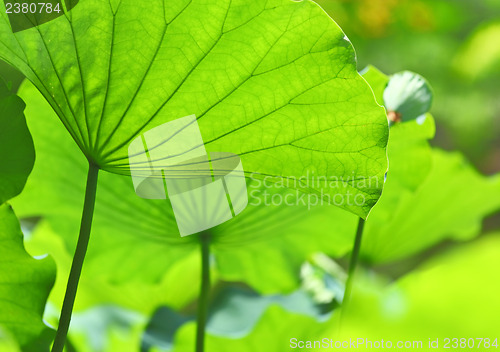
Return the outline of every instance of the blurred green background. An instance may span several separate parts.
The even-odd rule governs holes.
[[[319,0],[317,1],[342,28],[353,44],[357,53],[359,71],[370,63],[387,74],[409,69],[426,77],[433,87],[435,94],[432,112],[437,121],[437,136],[432,143],[446,149],[459,149],[484,173],[491,174],[500,171],[500,2],[494,0]]]

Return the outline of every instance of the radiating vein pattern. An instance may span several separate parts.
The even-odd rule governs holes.
[[[387,165],[385,150],[388,132],[384,110],[376,104],[369,87],[356,71],[354,50],[342,30],[312,1],[268,0],[82,0],[63,16],[35,28],[13,33],[5,13],[0,20],[0,57],[19,69],[35,84],[52,106],[85,155],[104,170],[129,175],[127,147],[135,137],[157,126],[184,116],[196,114],[208,152],[221,150],[241,155],[245,170],[255,174],[297,178],[312,174],[342,178],[377,179],[374,185],[359,184],[349,187],[350,191],[368,196],[363,205],[341,206],[364,217],[380,196]],[[315,188],[313,192],[330,194],[345,193],[347,189],[323,190]]]

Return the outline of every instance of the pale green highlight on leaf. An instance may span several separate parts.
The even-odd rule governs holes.
[[[500,21],[495,21],[483,25],[476,29],[470,37],[465,43],[453,61],[453,65],[454,69],[462,74],[466,77],[473,80],[485,77],[489,73],[497,71],[500,64]]]

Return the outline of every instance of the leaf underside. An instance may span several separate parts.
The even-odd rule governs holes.
[[[308,186],[302,190],[325,197],[340,194],[364,197],[364,205],[342,204],[342,208],[365,217],[380,195],[387,166],[385,150],[389,130],[383,109],[376,104],[368,86],[356,71],[354,50],[339,27],[312,1],[267,0],[155,1],[139,2],[132,0],[83,0],[64,15],[48,23],[13,34],[4,12],[0,21],[0,57],[24,73],[45,96],[87,158],[106,170],[129,175],[127,148],[129,143],[142,132],[172,120],[193,114],[197,116],[207,150],[240,154],[246,174],[271,175],[290,180],[314,175],[372,181],[349,183],[335,189],[322,186]]]
[[[249,204],[246,210],[231,220],[212,229],[212,249],[215,259],[214,264],[221,279],[246,282],[260,292],[268,293],[289,292],[296,288],[299,283],[299,272],[301,264],[311,253],[322,251],[333,256],[342,256],[350,249],[357,220],[356,216],[327,203],[310,207],[306,204],[295,204],[291,206],[284,204],[264,204],[264,193],[283,197],[294,192],[284,189],[255,187],[252,182],[248,185]],[[144,200],[136,196],[130,178],[104,172],[100,177],[92,233],[92,241],[87,253],[85,271],[93,281],[100,279],[115,285],[129,283],[157,283],[169,273],[174,263],[188,257],[194,253],[198,255],[197,236],[180,237],[169,200]],[[41,216],[49,222],[52,230],[63,239],[67,254],[74,252],[82,203],[81,195],[84,191],[86,167],[85,160],[69,136],[55,118],[54,113],[44,99],[28,81],[21,86],[19,93],[27,103],[26,115],[38,155],[33,172],[26,186],[26,191],[12,202],[20,217]],[[39,249],[41,253],[49,252],[57,258],[61,256],[51,252],[51,244]],[[197,271],[187,282],[190,287],[198,287],[188,282],[199,282]],[[197,291],[178,293],[182,299]],[[69,267],[69,260],[64,264]]]

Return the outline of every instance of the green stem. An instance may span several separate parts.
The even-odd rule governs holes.
[[[359,217],[359,220],[353,249],[351,255],[348,272],[348,277],[346,283],[343,301],[343,306],[347,305],[351,297],[353,282],[360,251],[365,220]]]
[[[208,302],[210,286],[210,267],[209,263],[210,251],[210,235],[207,231],[200,234],[201,250],[201,262],[202,266],[201,275],[201,285],[198,303],[197,323],[196,346],[196,352],[204,352],[204,347],[205,329],[208,312]]]
[[[99,168],[95,165],[89,162],[89,169],[88,173],[84,204],[78,241],[70,272],[57,332],[51,352],[62,352],[64,347],[70,323],[73,308],[80,276],[89,241],[93,216],[95,201]]]

